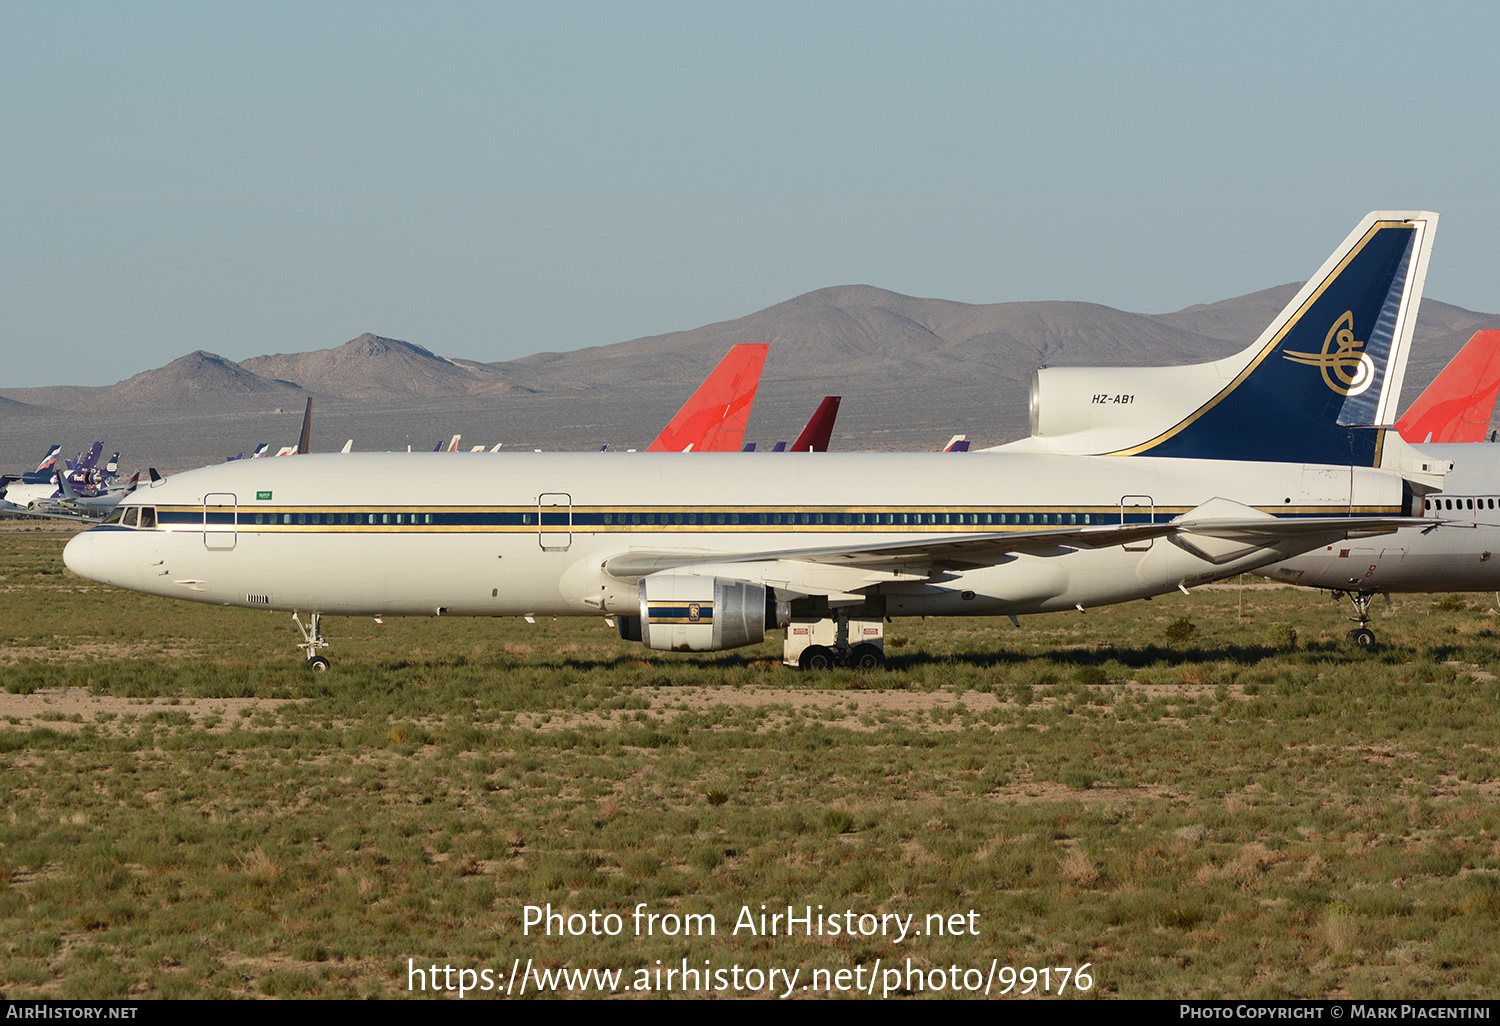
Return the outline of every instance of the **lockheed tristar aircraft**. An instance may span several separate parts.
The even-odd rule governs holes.
[[[621,635],[661,650],[711,651],[758,643],[770,629],[787,628],[784,658],[805,668],[880,665],[885,618],[912,615],[1012,615],[1092,606],[1154,595],[1258,567],[1350,537],[1370,537],[1413,523],[1422,492],[1441,486],[1440,468],[1421,469],[1388,424],[1416,313],[1436,215],[1386,212],[1368,218],[1303,293],[1295,310],[1205,399],[1153,417],[1150,444],[1106,457],[1001,451],[970,454],[958,469],[948,454],[561,453],[312,455],[294,460],[241,461],[179,474],[136,491],[104,525],[74,537],[65,550],[66,565],[81,576],[135,590],[204,602],[293,612],[310,667],[325,668],[322,615],[616,616]],[[422,502],[394,502],[386,482],[400,478]]]

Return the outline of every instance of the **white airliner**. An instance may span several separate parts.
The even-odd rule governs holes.
[[[1369,626],[1371,601],[1379,594],[1484,591],[1500,591],[1500,466],[1500,445],[1489,443],[1422,444],[1418,449],[1433,461],[1452,465],[1441,490],[1420,500],[1429,524],[1405,528],[1384,538],[1326,544],[1297,557],[1255,571],[1265,578],[1343,593],[1353,602],[1357,626],[1349,632],[1348,639],[1366,647],[1377,641]]]
[[[131,495],[107,524],[75,537],[64,550],[68,567],[82,576],[139,591],[229,605],[311,614],[301,644],[312,667],[325,668],[321,615],[614,615],[622,635],[657,649],[711,651],[760,642],[768,629],[788,628],[785,658],[806,668],[879,665],[884,617],[907,615],[1013,615],[1125,601],[1219,578],[1350,537],[1369,537],[1409,523],[1419,492],[1441,484],[1440,467],[1422,465],[1376,417],[1401,377],[1390,362],[1408,344],[1433,217],[1376,217],[1252,362],[1230,377],[1213,402],[1163,429],[1173,454],[1091,457],[1018,452],[973,454],[959,465],[946,453],[789,455],[665,453],[335,454],[280,461],[240,461],[176,475]],[[1276,447],[1280,462],[1255,462],[1235,450],[1216,459],[1189,458],[1193,448],[1212,448],[1226,429],[1242,436],[1296,434]],[[1264,423],[1239,395],[1259,395],[1277,389],[1279,423]],[[400,478],[421,502],[394,503],[384,482]],[[1227,429],[1213,409],[1244,414]]]

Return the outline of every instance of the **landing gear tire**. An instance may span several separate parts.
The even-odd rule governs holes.
[[[308,624],[304,625],[295,611],[291,616],[302,635],[304,641],[298,646],[305,655],[304,667],[317,672],[325,672],[330,665],[328,659],[319,654],[321,649],[328,647],[328,643],[321,633],[321,614],[317,612],[311,613]]]
[[[851,651],[848,660],[848,666],[853,669],[868,671],[883,668],[885,661],[882,650],[873,644],[864,643],[855,646]]]
[[[838,663],[833,649],[819,645],[814,645],[804,649],[799,658],[799,668],[803,670],[828,670],[834,668]]]
[[[1347,640],[1363,648],[1372,648],[1376,643],[1376,638],[1374,633],[1367,628],[1361,627],[1350,631],[1347,635]]]

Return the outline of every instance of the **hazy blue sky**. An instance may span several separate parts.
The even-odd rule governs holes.
[[[0,386],[110,383],[202,347],[232,358],[331,347],[369,330],[448,354],[487,361],[601,344],[737,317],[812,289],[849,282],[970,302],[1072,298],[1158,313],[1308,276],[1365,212],[1376,207],[1433,209],[1443,214],[1426,294],[1475,309],[1500,312],[1500,207],[1495,200],[1499,6],[1471,4],[899,4],[857,3],[111,4],[14,2],[0,7]]]

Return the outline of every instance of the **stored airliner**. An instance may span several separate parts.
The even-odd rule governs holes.
[[[310,667],[326,668],[321,615],[614,615],[622,636],[662,650],[712,651],[760,642],[768,629],[788,628],[784,658],[805,668],[879,665],[886,616],[1018,614],[1123,602],[1230,575],[1349,537],[1369,537],[1412,523],[1420,492],[1440,486],[1443,467],[1424,463],[1382,424],[1410,337],[1435,215],[1372,215],[1252,358],[1227,375],[1212,401],[1165,425],[1150,446],[1107,458],[1024,452],[973,454],[960,463],[943,453],[853,454],[510,453],[478,458],[417,453],[326,455],[283,461],[242,461],[179,474],[136,492],[105,524],[70,540],[64,558],[75,574],[126,588],[202,602],[292,611]],[[1258,462],[1239,441],[1263,433],[1276,437],[1275,462]],[[386,483],[397,478],[418,501],[394,503]],[[1256,398],[1274,396],[1274,423],[1263,420]]]

